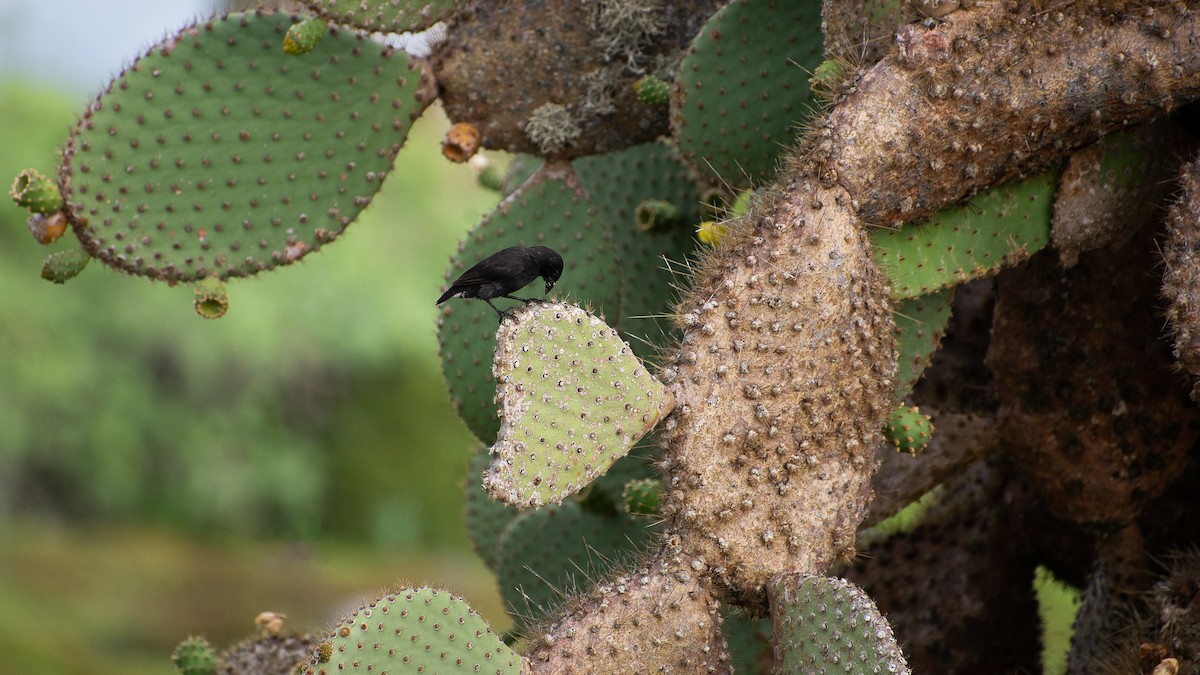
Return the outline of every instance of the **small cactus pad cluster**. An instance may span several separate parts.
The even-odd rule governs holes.
[[[79,275],[92,258],[78,246],[49,254],[44,261],[41,275],[43,279],[58,284],[62,284]]]
[[[190,636],[177,646],[172,656],[172,660],[178,672],[184,675],[210,675],[215,672],[217,665],[217,660],[214,648],[205,638],[198,636]]]
[[[70,220],[86,249],[109,265],[130,273],[170,281],[246,276],[292,262],[336,238],[374,197],[412,121],[424,105],[417,97],[420,76],[403,56],[347,31],[330,31],[308,54],[280,56],[282,37],[297,19],[281,14],[240,14],[198,24],[167,38],[130,66],[109,85],[83,116],[69,143],[60,172]]]
[[[513,320],[503,323],[498,331],[493,368],[499,387],[497,393],[502,425],[492,452],[494,460],[483,483],[495,499],[520,507],[557,503],[588,484],[627,452],[671,407],[664,388],[648,371],[618,334],[599,318],[576,306],[559,303],[534,303],[515,311]]]
[[[768,586],[777,672],[795,673],[826,672],[908,674],[909,668],[886,620],[866,593],[845,579],[818,577],[787,576],[774,581]]]
[[[500,675],[515,675],[521,671],[521,659],[494,634],[484,619],[461,599],[447,592],[428,588],[418,588],[389,593],[355,611],[337,624],[328,640],[331,647],[326,659],[320,650],[311,658],[305,672],[310,675],[331,675],[344,672],[413,673],[479,672]]]
[[[876,229],[871,232],[872,253],[876,263],[890,278],[892,299],[912,298],[995,273],[999,269],[1024,260],[1048,244],[1055,180],[1053,173],[1042,173],[1014,184],[1006,184],[984,192],[969,203],[950,207],[936,214],[927,222],[898,229]]]
[[[885,425],[884,432],[885,439],[900,451],[916,454],[927,445],[933,433],[933,427],[929,416],[922,415],[918,407],[898,406],[889,417]]]
[[[792,142],[796,125],[808,116],[815,103],[809,91],[808,74],[822,61],[821,2],[814,0],[781,4],[760,0],[735,0],[713,15],[693,41],[682,61],[671,103],[671,129],[684,157],[700,171],[742,188],[773,176],[782,151]]]

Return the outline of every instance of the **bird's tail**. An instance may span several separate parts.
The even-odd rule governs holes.
[[[439,305],[454,296],[459,290],[452,286],[444,292],[439,298],[434,305]]]

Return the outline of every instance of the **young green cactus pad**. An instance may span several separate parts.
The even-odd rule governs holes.
[[[947,288],[930,294],[906,299],[896,303],[894,314],[897,347],[900,353],[897,366],[896,388],[893,393],[893,401],[898,403],[908,396],[937,351],[951,315],[955,289]]]
[[[899,450],[914,454],[923,449],[932,437],[933,427],[929,416],[922,415],[918,407],[898,406],[889,417],[884,428],[884,435],[886,440]]]
[[[638,515],[658,515],[661,509],[661,500],[664,487],[661,479],[645,478],[632,481],[626,484],[622,494],[624,507],[627,512]]]
[[[172,656],[172,660],[178,672],[184,675],[210,675],[215,672],[217,664],[215,651],[211,644],[204,638],[199,636],[190,636],[177,646]]]
[[[62,209],[63,200],[57,184],[34,169],[28,169],[21,172],[14,181],[10,191],[11,196],[15,203],[35,214],[46,216],[53,214]]]
[[[684,156],[702,172],[711,173],[737,187],[761,182],[774,173],[780,153],[793,142],[796,125],[808,116],[814,101],[809,91],[808,75],[822,60],[821,1],[813,0],[781,4],[766,0],[735,0],[713,15],[693,41],[680,66],[677,85],[672,93],[671,120],[672,132]]]
[[[216,19],[188,28],[157,45],[113,81],[87,111],[72,136],[60,171],[71,222],[88,252],[125,272],[171,281],[244,276],[290,263],[336,238],[369,202],[385,176],[413,118],[425,105],[417,99],[419,76],[403,54],[390,53],[369,40],[344,30],[331,32],[308,54],[287,57],[279,48],[282,36],[295,19],[281,14],[245,14]]]
[[[915,297],[990,274],[1001,268],[1024,260],[1048,243],[1055,178],[1052,173],[1041,173],[1017,183],[1003,185],[984,192],[967,204],[949,207],[920,225],[907,225],[898,230],[876,229],[871,232],[872,255],[876,263],[890,278],[892,299],[901,299]]]
[[[297,55],[310,53],[324,36],[328,28],[327,22],[320,18],[309,18],[295,24],[288,28],[283,41],[283,49],[286,54]]]
[[[644,103],[655,105],[664,105],[668,103],[671,85],[657,76],[651,75],[646,75],[634,82],[633,87],[638,99]]]
[[[905,674],[911,672],[887,622],[868,595],[855,585],[843,579],[808,576],[782,576],[768,585],[776,666],[776,672],[792,673],[815,672],[880,673]]]
[[[45,280],[58,284],[62,284],[78,275],[84,269],[91,258],[85,251],[77,247],[67,249],[49,254],[44,261],[41,276]]]
[[[577,502],[569,500],[560,505],[522,512],[504,531],[499,544],[498,582],[505,605],[520,631],[525,631],[599,579],[607,577],[615,564],[641,552],[652,540],[658,529],[645,520],[622,514],[601,515],[585,511]]]
[[[329,639],[332,648],[327,662],[314,654],[304,672],[310,675],[332,675],[343,672],[416,673],[478,672],[515,675],[521,671],[521,659],[495,635],[482,617],[461,599],[446,592],[428,588],[416,588],[387,594],[360,608],[338,623]]]
[[[414,1],[388,0],[303,0],[304,4],[314,12],[332,21],[370,32],[397,33],[422,30],[447,17],[462,3],[457,0],[418,0]]]
[[[484,479],[484,488],[496,499],[520,508],[560,502],[601,475],[657,423],[672,407],[663,385],[651,375],[616,331],[592,314],[576,306],[560,303],[535,303],[516,309],[512,320],[500,325],[492,370],[499,385],[496,397],[500,407],[501,427],[492,451],[494,460]]]

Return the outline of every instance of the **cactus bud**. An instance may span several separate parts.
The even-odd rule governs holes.
[[[313,50],[324,36],[327,29],[327,24],[325,20],[315,17],[304,20],[289,27],[284,37],[283,50],[286,54],[293,55],[307,54]]]
[[[63,206],[63,200],[57,184],[34,169],[27,169],[18,175],[11,188],[11,196],[15,203],[36,214],[49,216],[60,211]]]

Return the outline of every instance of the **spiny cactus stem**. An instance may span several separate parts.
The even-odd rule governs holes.
[[[809,170],[846,189],[860,218],[879,225],[918,219],[977,190],[1051,164],[1108,131],[1160,115],[1184,101],[1200,97],[1200,51],[1193,47],[1200,38],[1200,14],[1182,6],[1160,6],[1158,19],[1172,26],[1162,35],[1146,30],[1139,12],[1113,17],[1094,4],[1078,3],[1052,13],[1030,12],[1016,20],[1011,3],[981,2],[943,22],[905,24],[896,32],[897,53],[884,59],[866,73],[843,103],[833,110],[819,135],[824,140],[809,158],[816,163]],[[1030,49],[1028,45],[1051,45],[1071,34],[1071,48]],[[1036,105],[1038,115],[1020,113]],[[997,120],[996,124],[979,124],[979,120]],[[907,104],[919,98],[921,106]]]

